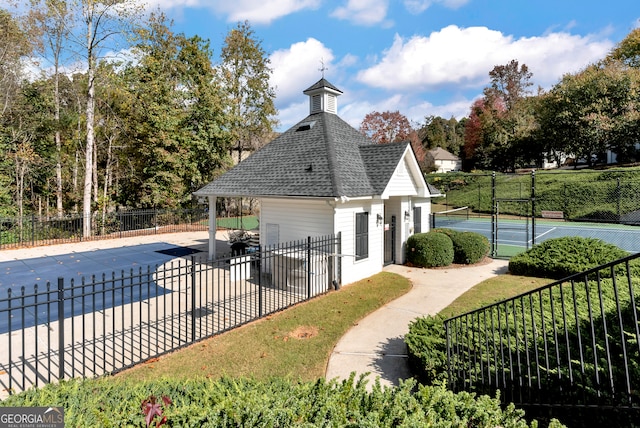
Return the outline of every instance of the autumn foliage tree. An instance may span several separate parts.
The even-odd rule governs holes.
[[[504,171],[512,171],[520,165],[528,161],[523,153],[523,148],[530,144],[533,131],[536,129],[534,116],[531,110],[532,105],[527,99],[530,92],[532,74],[524,64],[520,65],[517,60],[511,60],[508,64],[495,66],[489,73],[490,85],[483,91],[484,97],[472,106],[468,124],[466,129],[464,151],[467,162],[467,168],[471,167]]]
[[[381,113],[375,111],[366,115],[360,126],[360,132],[368,137],[375,143],[382,144],[405,141],[409,141],[419,163],[422,169],[426,167],[425,163],[427,159],[425,150],[418,134],[411,125],[407,117],[402,114],[398,111],[386,111]]]
[[[379,112],[375,111],[366,115],[360,125],[360,132],[367,136],[373,141],[380,144],[408,140],[413,129],[408,119],[398,111],[390,112],[392,111]]]

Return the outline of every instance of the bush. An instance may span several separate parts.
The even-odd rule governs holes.
[[[417,318],[409,324],[409,330],[404,339],[407,346],[409,367],[420,383],[430,385],[438,383],[446,380],[447,366],[447,356],[446,339],[444,325],[444,319],[439,316],[428,316]]]
[[[599,266],[626,256],[629,254],[616,246],[594,238],[572,237],[563,237],[548,240],[536,245],[527,251],[511,258],[509,264],[509,271],[513,274],[517,275],[541,277],[559,279]]]
[[[433,229],[433,231],[445,234],[451,238],[454,250],[454,263],[461,264],[473,264],[478,262],[484,258],[488,253],[490,249],[489,240],[484,236],[475,232],[461,232],[450,229],[442,228]]]
[[[445,234],[432,231],[425,233],[413,234],[407,241],[407,261],[414,266],[423,267],[432,267],[447,266],[453,263],[454,257],[453,243],[450,237]]]
[[[110,426],[145,427],[142,404],[157,402],[162,398],[161,416],[166,418],[166,426],[183,427],[287,427],[291,426],[380,427],[413,426],[446,427],[457,426],[472,427],[526,427],[530,425],[523,419],[524,412],[509,405],[502,410],[499,399],[464,392],[456,394],[443,387],[425,386],[417,387],[415,381],[407,381],[394,388],[383,388],[377,383],[368,391],[364,377],[356,381],[353,373],[349,379],[341,382],[320,379],[314,382],[297,382],[280,379],[264,382],[245,379],[221,379],[216,381],[205,379],[178,380],[164,379],[141,382],[126,382],[107,377],[94,380],[69,380],[12,396],[1,402],[0,406],[64,406],[65,426],[82,427]]]

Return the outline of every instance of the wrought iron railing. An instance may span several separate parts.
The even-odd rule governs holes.
[[[175,259],[163,265],[75,280],[58,279],[57,283],[0,290],[0,396],[63,379],[75,377],[91,377],[115,372],[257,319],[322,294],[341,283],[340,236],[331,235],[267,247],[250,248],[243,254],[211,261],[196,257]]]
[[[577,408],[609,407],[638,410],[640,406],[640,301],[640,253],[619,260],[564,279],[516,297],[446,320],[445,325],[447,338],[448,376],[451,388],[456,391],[467,390],[492,394],[499,390],[504,401],[529,406],[573,406]]]
[[[8,217],[0,218],[0,249],[27,246],[46,245],[75,242],[87,240],[106,239],[161,233],[184,232],[208,229],[208,214],[204,207],[192,209],[165,209],[127,210],[112,212],[104,214],[94,213],[91,222],[91,237],[83,237],[83,214],[66,215],[62,217],[50,217],[33,215],[21,217]]]

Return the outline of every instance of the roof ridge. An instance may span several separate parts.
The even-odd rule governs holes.
[[[332,189],[335,195],[342,197],[342,196],[346,196],[342,185],[342,181],[339,176],[337,168],[338,163],[337,154],[335,148],[335,142],[330,134],[328,125],[327,124],[327,119],[328,113],[324,112],[320,114],[323,116],[322,125],[327,153],[327,157],[331,179]]]

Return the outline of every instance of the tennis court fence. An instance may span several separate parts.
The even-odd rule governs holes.
[[[492,244],[492,255],[508,257],[537,243],[539,236],[547,239],[554,235],[592,237],[618,245],[621,240],[637,239],[640,233],[640,169],[623,170],[583,171],[533,171],[517,174],[471,174],[463,173],[431,174],[427,176],[428,182],[438,188],[445,196],[433,199],[432,227],[448,227],[461,229],[477,227],[478,222],[472,224],[465,220],[483,218],[490,224],[485,234]],[[628,239],[619,237],[627,231]],[[499,255],[501,248],[507,249],[509,250]],[[503,245],[499,247],[500,238]],[[553,229],[552,233],[545,232]]]

